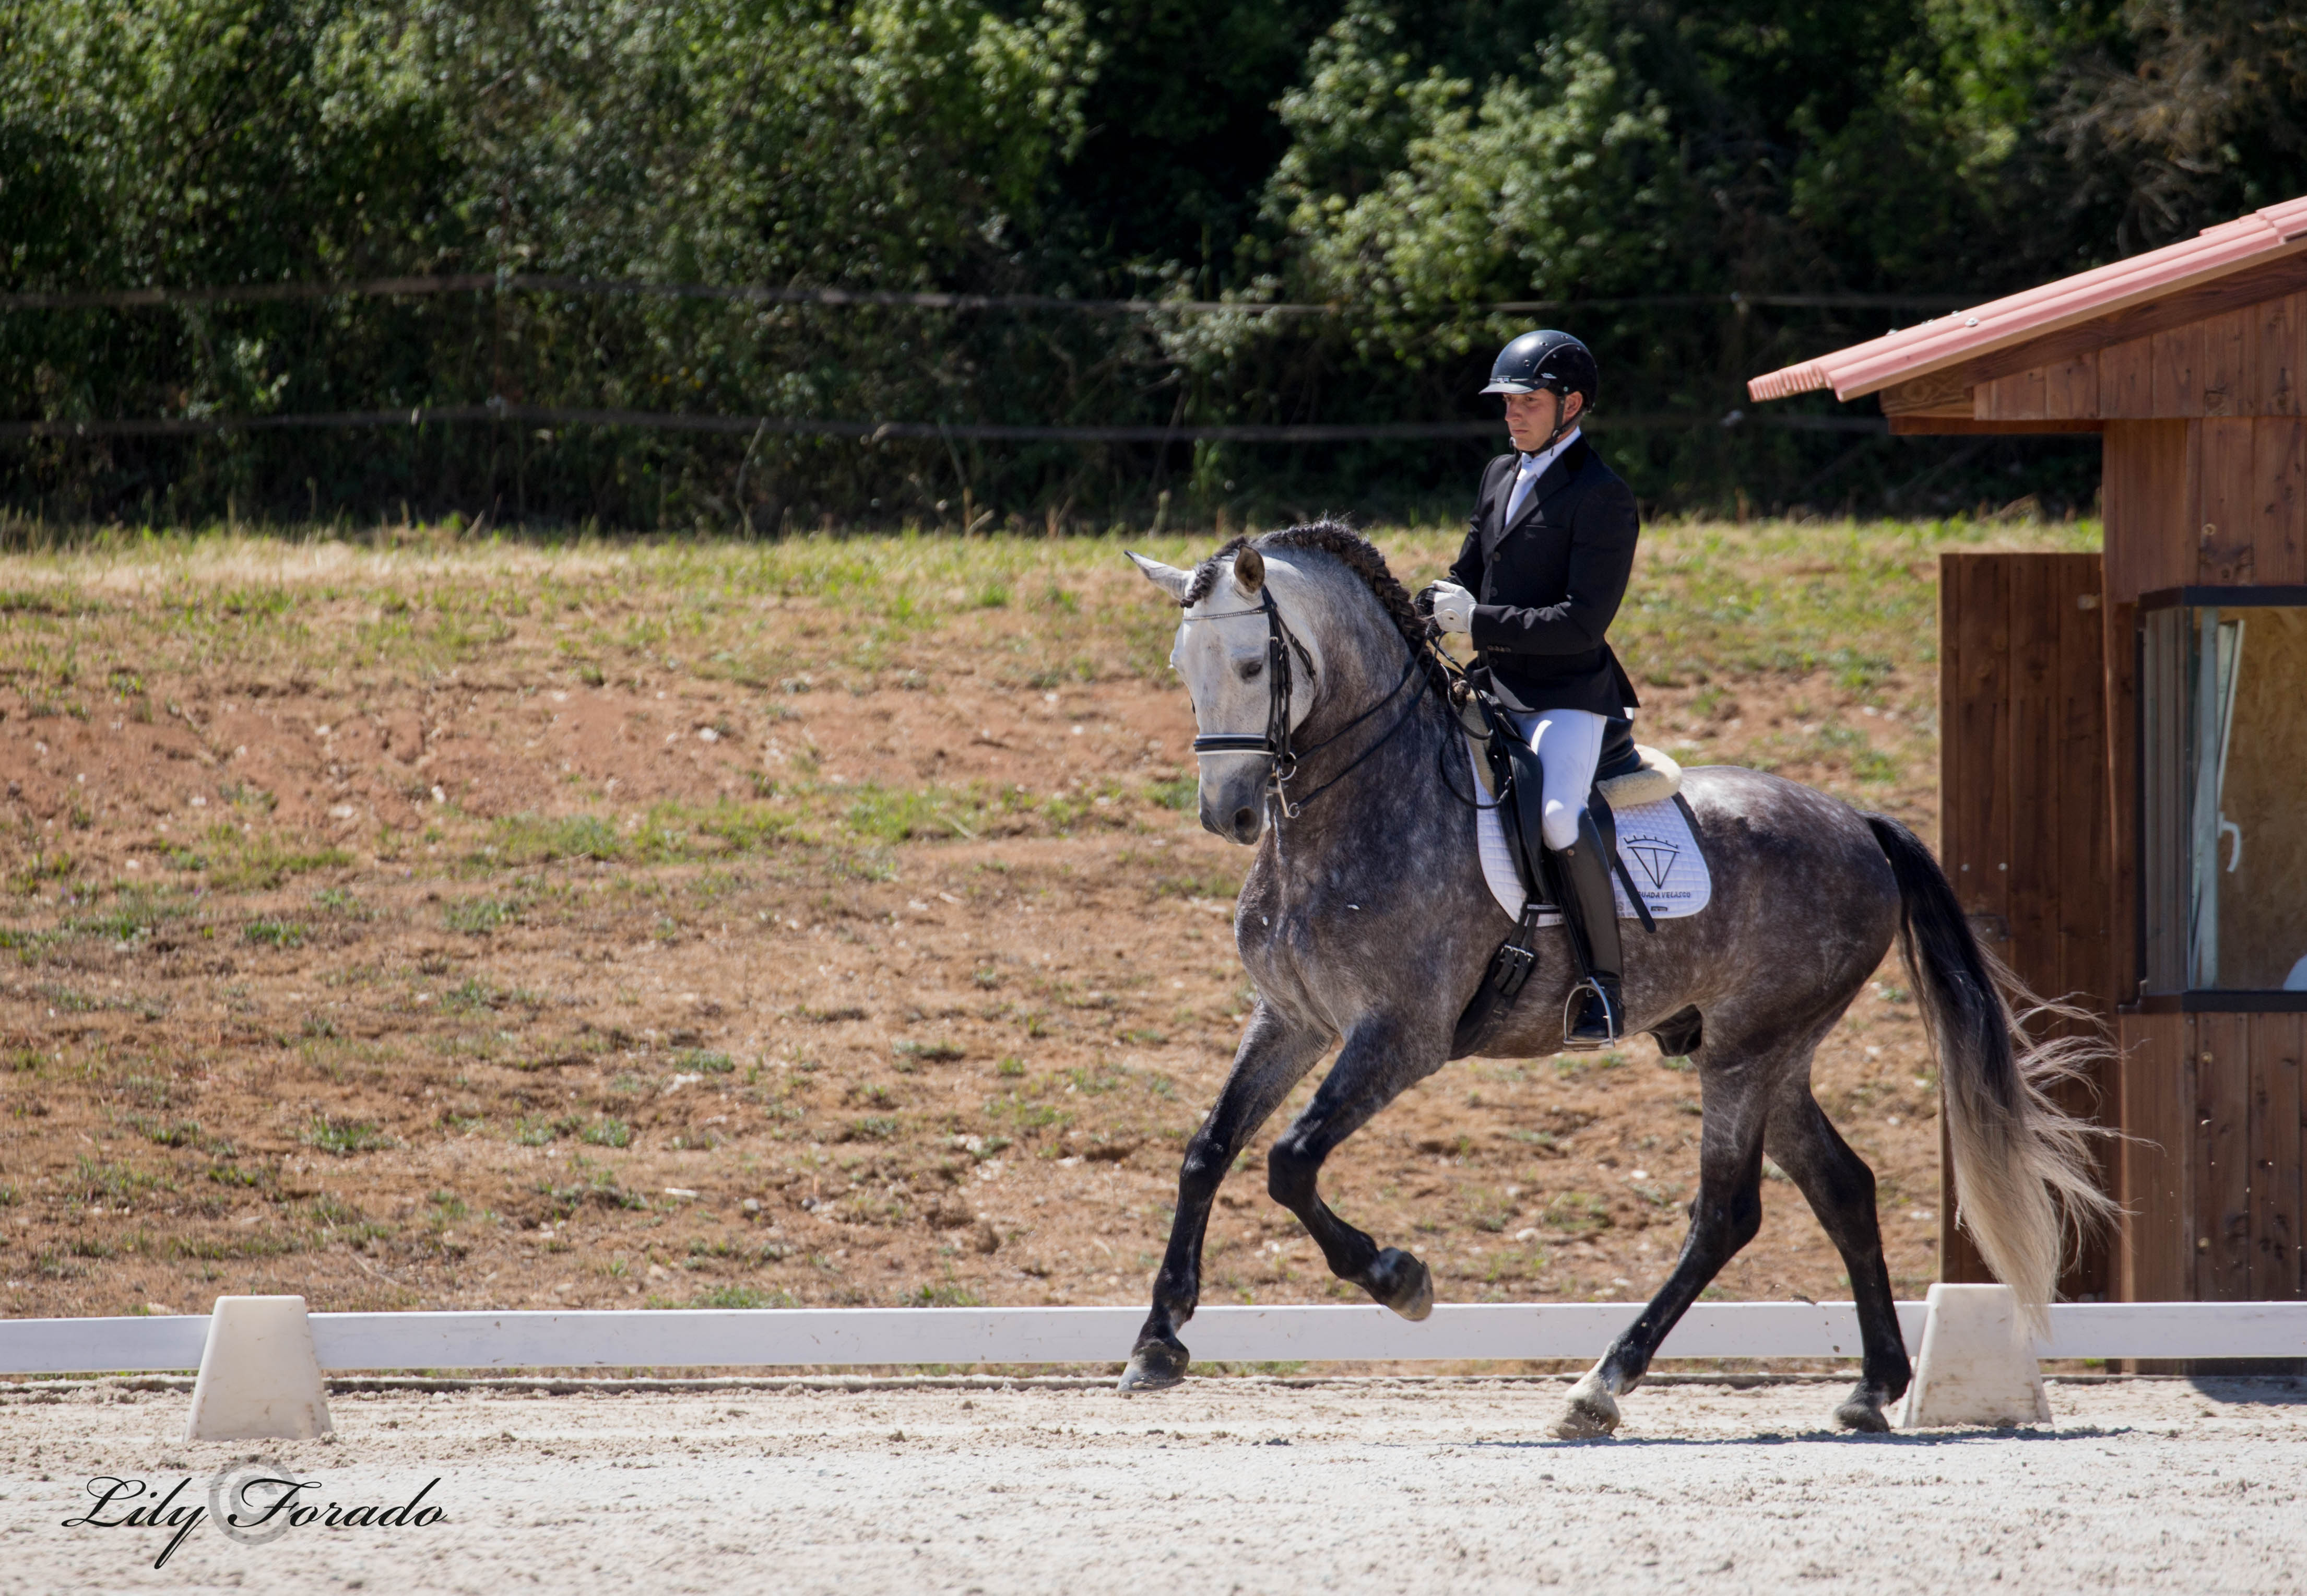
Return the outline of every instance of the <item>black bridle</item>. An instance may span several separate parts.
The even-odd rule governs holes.
[[[1300,751],[1295,744],[1290,716],[1293,681],[1291,660],[1293,653],[1304,665],[1310,678],[1316,674],[1310,654],[1286,624],[1274,599],[1270,585],[1261,586],[1257,607],[1185,616],[1183,622],[1263,615],[1267,626],[1268,715],[1263,734],[1218,733],[1197,735],[1191,743],[1194,754],[1243,753],[1260,755],[1267,760],[1266,793],[1285,818],[1297,819],[1305,805],[1335,785],[1388,742],[1406,725],[1423,694],[1415,693],[1387,731],[1338,773],[1292,802],[1286,790],[1303,759],[1334,744],[1394,699],[1419,669],[1417,651],[1411,650],[1401,676],[1388,692],[1323,741]]]

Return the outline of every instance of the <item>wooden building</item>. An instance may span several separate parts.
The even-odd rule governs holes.
[[[1845,400],[1876,395],[1894,433],[2097,433],[2103,439],[2104,554],[1951,553],[1941,566],[1942,860],[1983,937],[2038,992],[2077,994],[2109,1022],[2122,1055],[2079,1101],[2124,1136],[2104,1151],[2105,1176],[2128,1214],[2114,1246],[2087,1256],[2063,1285],[2071,1297],[2137,1300],[2300,1298],[2303,1294],[2303,1053],[2307,1053],[2307,197],[2208,229],[2200,236],[1755,379],[1758,401],[1826,388]],[[1943,1206],[1942,1269],[1948,1279],[1988,1278],[1951,1223],[1952,1200]]]

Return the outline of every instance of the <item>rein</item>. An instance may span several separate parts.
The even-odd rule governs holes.
[[[1267,725],[1264,734],[1208,734],[1196,736],[1191,746],[1196,756],[1216,753],[1254,753],[1268,760],[1266,792],[1286,818],[1296,819],[1307,803],[1333,787],[1391,741],[1407,724],[1425,694],[1415,692],[1386,731],[1340,771],[1292,802],[1286,785],[1295,778],[1301,759],[1333,745],[1393,701],[1417,672],[1420,661],[1415,649],[1411,649],[1402,674],[1387,692],[1323,741],[1301,750],[1296,746],[1290,715],[1292,683],[1291,659],[1293,651],[1313,675],[1312,657],[1282,617],[1269,587],[1263,587],[1258,607],[1183,617],[1185,622],[1263,615],[1268,629],[1269,694]]]

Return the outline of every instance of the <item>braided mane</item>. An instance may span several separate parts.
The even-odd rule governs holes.
[[[1319,550],[1334,556],[1364,583],[1411,650],[1445,704],[1449,702],[1450,677],[1436,655],[1424,621],[1417,614],[1410,596],[1394,575],[1378,548],[1341,520],[1325,519],[1263,535],[1253,540],[1259,551],[1297,548]],[[1248,536],[1237,536],[1218,548],[1196,568],[1180,607],[1189,607],[1205,598],[1219,576],[1222,562],[1254,542]]]

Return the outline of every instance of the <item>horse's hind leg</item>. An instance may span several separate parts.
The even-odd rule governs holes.
[[[1843,1140],[1820,1108],[1805,1082],[1792,1082],[1773,1109],[1767,1136],[1768,1152],[1799,1188],[1844,1260],[1851,1282],[1862,1338],[1862,1378],[1836,1412],[1838,1422],[1855,1430],[1879,1432],[1891,1429],[1883,1407],[1904,1394],[1911,1377],[1882,1250],[1872,1171]]]
[[[1327,1034],[1290,1025],[1261,1001],[1245,1030],[1232,1070],[1204,1123],[1188,1143],[1180,1169],[1178,1200],[1171,1236],[1154,1285],[1150,1315],[1139,1333],[1119,1388],[1124,1391],[1162,1389],[1183,1380],[1190,1357],[1178,1333],[1197,1307],[1203,1243],[1211,1206],[1233,1158],[1329,1045]]]
[[[1691,1225],[1674,1270],[1633,1325],[1617,1338],[1599,1361],[1573,1386],[1554,1433],[1563,1439],[1600,1438],[1614,1432],[1620,1420],[1616,1398],[1638,1384],[1659,1346],[1693,1301],[1729,1259],[1754,1236],[1761,1225],[1761,1159],[1769,1105],[1766,1090],[1774,1061],[1766,1057],[1730,1058],[1711,1043],[1698,1055],[1704,1094],[1698,1193],[1691,1206]]]
[[[1370,1236],[1340,1218],[1317,1194],[1318,1173],[1329,1153],[1409,1086],[1443,1066],[1447,1050],[1437,1046],[1419,1050],[1385,1025],[1356,1030],[1305,1111],[1274,1143],[1268,1155],[1269,1195],[1298,1216],[1316,1241],[1334,1275],[1366,1289],[1375,1300],[1413,1321],[1427,1318],[1434,1302],[1428,1266],[1403,1249],[1379,1247]]]

